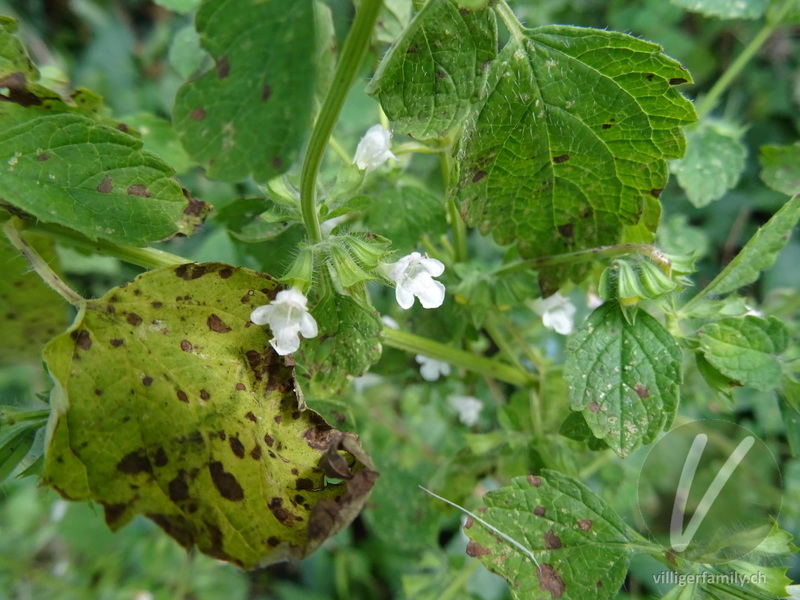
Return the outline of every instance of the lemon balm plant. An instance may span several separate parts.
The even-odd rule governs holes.
[[[113,116],[96,93],[80,88],[64,96],[47,85],[7,16],[0,21],[0,190],[10,273],[2,297],[13,325],[5,354],[42,355],[51,382],[46,409],[4,411],[0,436],[5,477],[21,465],[67,500],[96,502],[113,530],[143,514],[182,545],[247,569],[306,557],[360,516],[388,548],[426,553],[401,576],[406,594],[422,598],[455,597],[475,567],[447,561],[435,540],[453,514],[418,490],[421,484],[463,504],[485,504],[465,521],[466,553],[505,579],[514,598],[612,598],[619,592],[635,556],[648,556],[678,574],[768,572],[764,580],[744,586],[715,582],[665,592],[669,598],[784,598],[789,581],[780,565],[792,554],[791,537],[776,525],[745,533],[763,543],[741,560],[724,563],[699,552],[673,552],[638,531],[609,481],[591,476],[605,464],[625,465],[678,421],[699,415],[704,393],[731,412],[736,387],[750,388],[779,399],[789,453],[798,451],[798,366],[791,300],[776,318],[739,293],[772,265],[800,217],[796,146],[771,146],[762,152],[763,182],[784,195],[782,205],[707,284],[694,275],[695,248],[659,228],[670,169],[694,206],[709,205],[735,186],[745,163],[740,130],[712,115],[720,98],[768,36],[800,11],[797,1],[745,2],[746,16],[709,0],[689,8],[715,17],[763,19],[763,27],[696,106],[679,91],[692,75],[655,43],[613,31],[563,25],[525,27],[506,0],[360,0],[341,39],[334,26],[343,7],[316,0],[207,0],[169,8],[192,13],[193,67],[177,91],[166,138],[180,142],[186,177],[242,184],[218,209],[174,176],[176,151],[154,141],[148,120],[138,127]],[[145,269],[137,278],[89,299],[74,290],[55,261],[54,244],[127,262]],[[245,260],[181,252],[180,238],[205,235],[220,230]],[[369,124],[354,134],[342,111],[362,89],[371,99]],[[72,325],[61,324],[56,305],[73,306]],[[34,431],[44,427],[44,447],[34,446]],[[425,577],[423,566],[442,573],[438,582]]]

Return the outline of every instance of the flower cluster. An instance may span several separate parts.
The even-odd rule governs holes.
[[[269,342],[279,355],[286,355],[297,351],[300,343],[300,333],[306,338],[315,338],[318,333],[317,323],[307,310],[307,298],[296,288],[279,292],[270,304],[258,307],[251,312],[250,319],[255,325],[269,325],[274,336]]]

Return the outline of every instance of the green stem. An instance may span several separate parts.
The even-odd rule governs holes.
[[[302,214],[309,238],[312,243],[318,243],[323,239],[316,204],[316,183],[324,153],[348,93],[366,54],[381,5],[382,0],[362,0],[351,28],[346,39],[334,74],[332,83],[323,102],[322,108],[311,135],[306,156],[301,171],[300,193]]]
[[[457,597],[463,597],[462,589],[466,584],[473,573],[480,563],[480,561],[469,561],[461,571],[456,576],[444,591],[438,596],[439,600],[451,600]]]
[[[70,244],[101,255],[110,256],[132,264],[146,268],[155,268],[167,266],[174,266],[188,263],[192,261],[183,257],[153,248],[146,247],[142,248],[118,245],[106,240],[92,240],[73,230],[53,224],[38,223],[30,228],[34,231],[43,233],[57,240],[62,240]]]
[[[788,13],[789,9],[795,4],[797,0],[787,0],[757,33],[750,42],[712,87],[710,91],[697,103],[696,110],[698,115],[701,119],[715,107],[720,97],[727,89],[748,63],[755,55]]]
[[[509,342],[508,338],[501,329],[494,315],[488,314],[484,323],[484,328],[506,358],[510,362],[519,370],[524,372],[524,369],[520,362],[516,352]]]
[[[525,37],[524,28],[511,7],[507,4],[506,0],[502,0],[494,6],[495,10],[501,18],[506,27],[510,33],[516,40],[520,40]]]
[[[517,261],[501,266],[492,273],[496,276],[503,276],[515,273],[552,266],[572,264],[591,261],[603,258],[610,258],[630,254],[640,254],[651,259],[668,275],[671,270],[671,262],[662,252],[653,246],[638,244],[619,244],[612,246],[604,246],[568,253]]]
[[[492,378],[515,385],[522,386],[529,384],[533,381],[532,375],[514,367],[494,360],[482,357],[441,344],[432,340],[408,333],[388,328],[384,328],[384,341],[387,345],[410,353],[423,355]]]
[[[11,217],[3,227],[3,231],[10,242],[23,256],[43,281],[69,303],[77,307],[86,301],[51,269],[49,265],[23,238],[20,232],[24,224],[18,217]]]
[[[454,248],[454,263],[462,262],[466,261],[468,257],[466,224],[462,218],[453,198],[449,198],[447,201],[448,212],[451,224]],[[449,153],[444,152],[440,154],[440,163],[445,191],[450,190],[450,179],[452,172],[452,164],[453,160]]]

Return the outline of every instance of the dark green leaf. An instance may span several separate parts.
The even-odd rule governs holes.
[[[382,61],[374,77],[367,88],[367,93],[379,100],[396,131],[421,140],[444,138],[460,126],[484,95],[488,66],[497,54],[497,28],[494,12],[488,9],[476,11],[461,10],[450,0],[429,0]]]
[[[530,552],[524,552],[471,518],[467,519],[466,532],[471,541],[467,547],[468,554],[481,560],[488,569],[505,578],[509,583],[513,598],[521,600],[599,600],[615,597],[627,574],[630,552],[626,546],[628,539],[627,526],[609,506],[584,484],[556,471],[543,470],[540,476],[516,477],[510,485],[488,493],[482,498],[488,509],[479,516],[491,526],[514,540]],[[534,564],[530,554],[534,556],[539,565]]]
[[[367,213],[367,225],[371,231],[391,240],[393,248],[403,255],[419,250],[422,236],[427,235],[434,239],[447,231],[447,224],[443,200],[421,188],[407,186],[391,189],[380,196]]]
[[[295,0],[289,3],[278,0],[206,0],[197,12],[196,25],[203,45],[215,61],[215,66],[199,78],[186,83],[178,90],[175,106],[175,126],[186,149],[199,162],[207,164],[209,177],[228,181],[241,180],[251,175],[264,181],[286,171],[297,159],[311,120],[315,90],[317,42],[315,19],[315,3],[311,0]]]
[[[489,67],[488,98],[468,126],[456,155],[460,172],[456,191],[468,222],[493,235],[499,243],[517,243],[522,257],[550,255],[618,242],[624,227],[639,223],[647,200],[658,197],[668,178],[666,160],[681,157],[684,151],[684,138],[680,127],[697,119],[692,105],[675,87],[692,79],[678,63],[661,53],[661,47],[620,33],[573,27],[553,26],[523,31],[519,38],[513,38]],[[587,270],[583,267],[553,269],[545,273],[549,289],[557,288],[566,276],[580,278]],[[658,214],[647,219],[649,228],[654,226]]]
[[[616,453],[624,458],[642,443],[650,443],[672,420],[677,409],[682,378],[681,363],[682,355],[680,347],[674,338],[658,321],[642,310],[638,310],[634,320],[628,321],[618,303],[607,302],[592,313],[584,325],[568,341],[565,377],[570,382],[570,401],[573,410],[581,411],[595,437],[605,440]]]

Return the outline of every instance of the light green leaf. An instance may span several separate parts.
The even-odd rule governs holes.
[[[790,146],[761,146],[759,160],[762,170],[760,175],[762,180],[771,188],[790,195],[800,194],[800,143]]]
[[[683,309],[688,309],[709,295],[720,296],[731,292],[756,281],[761,271],[768,269],[775,261],[777,254],[786,244],[792,230],[800,218],[800,194],[788,201],[765,225],[760,228],[739,253],[725,268],[721,273],[689,302]]]
[[[31,270],[29,264],[0,232],[0,262],[4,274],[0,278],[0,313],[3,317],[2,336],[3,341],[0,345],[0,364],[10,364],[41,361],[41,348],[67,326],[67,308],[62,299]],[[54,244],[51,239],[27,233],[25,239],[53,269],[60,272]]]
[[[297,158],[311,120],[315,90],[317,42],[314,0],[298,0],[288,3],[278,0],[205,0],[196,15],[196,25],[203,45],[215,61],[215,67],[199,77],[182,85],[177,94],[174,112],[175,126],[187,151],[199,162],[208,164],[208,177],[230,181],[238,181],[252,175],[258,180],[265,181],[288,170]]]
[[[24,421],[10,425],[0,424],[0,485],[4,482],[14,471],[23,460],[31,449],[35,439],[37,430],[45,424],[43,419],[38,421]]]
[[[618,455],[625,457],[642,443],[650,443],[672,420],[677,409],[682,378],[681,364],[682,354],[679,344],[661,324],[644,311],[638,310],[634,320],[628,321],[618,303],[607,302],[592,313],[587,321],[568,341],[565,377],[570,384],[571,410],[581,411],[595,437],[605,440]]]
[[[448,230],[443,200],[419,187],[407,186],[393,188],[382,194],[368,211],[366,222],[371,231],[391,240],[393,248],[403,255],[419,249],[423,235],[427,235],[434,239]]]
[[[80,114],[60,113],[50,114],[44,109],[23,107],[9,103],[0,104],[0,199],[47,223],[56,223],[78,231],[91,239],[108,239],[120,244],[141,245],[179,233],[191,234],[208,209],[203,202],[188,200],[180,186],[172,177],[174,170],[154,155],[144,150],[139,139]]]
[[[300,409],[291,361],[277,355],[268,344],[269,331],[248,321],[252,309],[271,300],[281,288],[267,275],[218,263],[180,265],[151,271],[83,306],[70,330],[50,343],[43,354],[54,382],[43,481],[67,499],[101,503],[109,527],[117,530],[139,513],[152,519],[182,545],[247,568],[305,556],[357,516],[377,475],[354,435],[336,432],[316,412]],[[339,483],[326,482],[326,476],[343,480]]]
[[[741,384],[765,391],[770,391],[781,385],[781,366],[776,357],[786,349],[788,333],[782,322],[774,317],[767,319],[749,315],[742,318],[728,318],[703,326],[698,332],[700,348],[708,362],[725,375]]]
[[[0,88],[13,88],[9,85],[10,79],[16,79],[21,76],[27,80],[37,80],[39,73],[35,66],[29,57],[24,47],[15,34],[17,30],[17,23],[14,19],[0,15]]]
[[[393,43],[404,31],[411,19],[412,5],[412,0],[384,0],[379,13],[375,34],[378,41],[384,43]]]
[[[497,27],[494,12],[490,10],[471,11],[459,8],[450,0],[430,0],[417,14],[400,38],[384,57],[366,92],[380,101],[396,132],[409,135],[419,140],[431,140],[447,136],[461,125],[473,108],[484,96],[488,67],[497,54]]]
[[[724,19],[757,19],[764,15],[771,1],[769,0],[671,0],[672,3],[689,11],[696,12],[707,16],[716,17]]]
[[[275,238],[298,221],[291,213],[278,211],[274,204],[265,198],[249,198],[237,200],[221,209],[216,214],[216,219],[224,224],[232,236],[244,242],[253,243],[263,242]]]
[[[366,309],[350,298],[336,294],[328,294],[313,308],[312,313],[318,324],[318,337],[304,340],[296,357],[298,364],[298,379],[305,394],[312,398],[326,398],[337,395],[349,386],[353,378],[361,376],[380,358],[382,350],[381,340],[383,328],[379,315],[375,310]]]
[[[456,154],[459,172],[455,189],[468,222],[493,235],[499,243],[516,243],[524,258],[557,254],[618,242],[624,227],[639,223],[647,198],[658,198],[668,178],[666,160],[683,156],[684,138],[680,127],[697,119],[692,105],[674,86],[691,81],[690,75],[675,61],[662,54],[660,46],[618,33],[576,27],[550,26],[524,31],[520,38],[513,38],[489,68],[488,99],[468,125]],[[566,277],[581,278],[588,267],[553,268],[543,274],[549,289],[557,288]],[[648,218],[650,228],[656,219]]]
[[[705,122],[696,128],[689,130],[686,135],[686,152],[683,158],[673,163],[673,170],[681,187],[685,190],[688,198],[693,205],[699,208],[719,199],[730,189],[736,186],[745,164],[746,148],[741,141],[741,132],[727,124]]]
[[[175,34],[170,45],[168,55],[169,63],[175,71],[185,79],[187,79],[199,70],[208,55],[202,48],[200,42],[200,37],[193,25],[187,25]]]
[[[144,149],[153,153],[175,169],[176,173],[183,174],[193,168],[196,164],[188,155],[180,143],[179,139],[170,122],[150,113],[139,113],[123,118],[126,124],[136,129],[142,140]]]
[[[630,556],[627,527],[616,513],[592,491],[582,483],[556,471],[543,470],[540,476],[516,477],[509,485],[483,495],[483,501],[488,509],[479,516],[498,531],[515,540],[534,555],[538,564],[534,564],[530,556],[471,518],[467,519],[465,531],[471,541],[467,547],[467,554],[480,559],[485,567],[508,580],[513,598],[521,600],[598,600],[615,597],[627,573]]]

